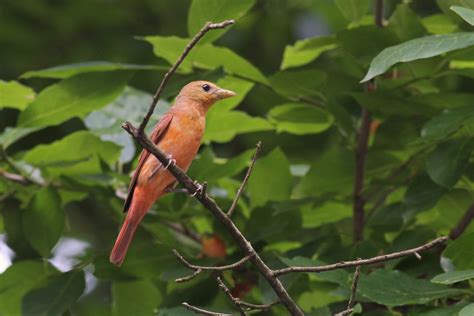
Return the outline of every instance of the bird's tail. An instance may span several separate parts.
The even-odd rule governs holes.
[[[137,228],[145,214],[147,212],[148,206],[143,203],[135,201],[132,201],[132,204],[128,212],[110,255],[110,262],[118,266],[120,266],[123,262],[132,239]]]

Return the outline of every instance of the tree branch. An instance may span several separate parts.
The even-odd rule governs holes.
[[[230,208],[229,209],[227,213],[227,216],[231,217],[237,205],[237,203],[249,179],[256,161],[258,155],[261,149],[261,142],[259,141],[256,145],[256,149],[252,157],[251,163],[243,180],[238,190]]]
[[[427,250],[432,248],[445,242],[450,238],[447,237],[441,237],[418,247],[389,254],[385,255],[377,256],[372,258],[366,259],[359,259],[352,261],[344,261],[333,264],[326,265],[322,266],[306,267],[291,267],[275,270],[273,271],[275,276],[279,277],[286,274],[296,272],[321,272],[350,267],[368,265],[391,260],[405,256],[414,255],[418,258],[420,257],[419,253]]]
[[[151,104],[147,113],[140,124],[138,129],[142,134],[158,102],[162,92],[172,74],[174,73],[192,49],[205,34],[209,31],[215,29],[223,29],[236,22],[233,20],[226,20],[219,23],[215,23],[207,22],[195,36],[191,40],[187,45],[184,50],[175,63],[170,69],[164,76],[158,88],[155,93]]]
[[[343,316],[348,315],[353,312],[353,308],[354,306],[357,289],[359,279],[360,275],[360,266],[356,266],[356,267],[351,287],[351,292],[349,300],[346,309],[335,315],[336,316]]]
[[[234,304],[238,310],[241,316],[245,316],[246,314],[243,308],[242,307],[239,303],[239,299],[233,297],[229,289],[224,283],[219,276],[218,278],[217,276],[217,282],[219,286],[223,291],[229,298]]]
[[[196,307],[185,302],[181,304],[189,310],[194,312],[198,314],[212,316],[232,316],[232,314],[221,313],[209,311],[201,308]]]
[[[230,270],[238,267],[248,261],[252,257],[247,256],[232,264],[221,266],[202,266],[196,265],[189,263],[176,249],[172,249],[174,255],[180,260],[182,264],[189,268],[189,269],[194,270],[194,273],[188,276],[176,279],[175,281],[179,283],[191,280],[203,271],[221,271]]]
[[[450,239],[454,240],[460,237],[462,234],[467,228],[474,218],[474,204],[468,208],[468,209],[458,223],[451,231],[449,235]]]
[[[8,172],[2,169],[0,169],[0,176],[1,176],[9,181],[18,183],[22,185],[29,185],[33,183],[27,178],[21,175],[13,173]]]

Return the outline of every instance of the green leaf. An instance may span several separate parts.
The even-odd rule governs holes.
[[[15,81],[11,81],[7,82],[0,80],[0,109],[7,107],[22,110],[26,108],[28,104],[32,102],[35,98],[35,92],[30,88]]]
[[[213,22],[215,23],[230,19],[236,20],[243,16],[254,4],[256,0],[241,0],[237,1],[231,0],[193,0],[190,6],[188,14],[188,33],[191,38],[203,27],[206,22]],[[232,27],[232,25],[224,29],[220,29],[212,30],[205,35],[201,41],[205,43],[213,41],[220,37]]]
[[[457,24],[453,22],[454,21],[444,14],[435,14],[422,19],[422,23],[428,32],[432,34],[445,34],[452,33],[459,30]]]
[[[112,295],[113,299],[112,308],[112,315],[114,316],[143,315],[154,315],[156,307],[160,305],[162,298],[160,293],[151,280],[138,280],[136,281],[117,281],[112,283]]]
[[[450,9],[457,13],[462,19],[471,25],[473,25],[474,27],[474,10],[468,8],[457,6],[451,6]]]
[[[437,202],[443,195],[446,191],[446,188],[440,186],[431,180],[429,176],[425,174],[422,174],[414,179],[407,189],[403,202],[406,209],[411,213],[415,213],[426,210],[430,209],[435,206]]]
[[[398,5],[395,11],[390,18],[389,22],[388,27],[394,31],[400,39],[401,41],[405,41],[425,35],[426,31],[424,27],[416,13],[411,10],[409,5],[405,3]]]
[[[454,289],[438,284],[434,284],[426,280],[417,279],[399,271],[391,271],[380,269],[368,275],[360,277],[358,292],[367,298],[376,303],[388,306],[399,306],[409,304],[424,304],[433,300],[463,294],[463,290]]]
[[[337,202],[329,201],[321,205],[311,205],[311,204],[301,207],[302,218],[303,228],[313,228],[322,226],[331,223],[337,222],[343,219],[352,217],[352,209],[351,205],[343,203]]]
[[[473,122],[474,118],[474,109],[471,105],[467,107],[464,107],[446,111],[439,115],[434,117],[423,126],[421,133],[421,137],[431,140],[440,140],[448,136],[462,128],[465,125]]]
[[[23,296],[29,291],[46,280],[54,271],[42,262],[30,261],[20,261],[16,262],[0,275],[0,310],[3,315],[22,315],[21,309]]]
[[[30,203],[27,210],[25,210],[22,218],[24,231],[27,232],[26,237],[35,250],[39,252],[43,258],[48,258],[51,250],[60,238],[65,226],[65,216],[58,193],[52,187],[45,187],[37,190]]]
[[[336,0],[335,2],[337,6],[345,18],[350,21],[355,22],[359,21],[367,12],[370,4],[370,0]]]
[[[276,148],[266,156],[258,160],[257,161],[248,183],[248,191],[251,198],[252,206],[255,207],[264,205],[269,201],[280,201],[290,199],[292,178],[289,168],[289,162],[282,150],[280,148]]]
[[[354,164],[353,153],[347,149],[334,147],[325,153],[313,163],[309,171],[299,184],[296,190],[303,195],[316,196],[320,196],[326,193],[337,193],[343,195],[348,194],[352,191],[354,172]]]
[[[474,315],[474,303],[472,303],[462,308],[459,312],[458,316],[470,316]]]
[[[83,270],[67,272],[49,279],[46,284],[41,287],[33,289],[24,296],[22,303],[22,310],[24,315],[42,315],[46,316],[51,315],[61,315],[73,304],[77,301],[84,291],[85,287],[85,276]]]
[[[5,149],[7,148],[18,140],[40,129],[39,127],[30,128],[8,127],[7,127],[0,136],[0,143],[4,150]]]
[[[443,252],[443,256],[451,259],[455,266],[457,270],[463,270],[474,269],[474,247],[471,245],[474,245],[474,232],[469,234],[465,234],[449,244],[445,251]]]
[[[472,149],[472,145],[470,141],[465,139],[453,139],[438,145],[436,149],[430,153],[426,160],[426,170],[433,181],[442,186],[450,188],[457,183],[467,165]]]
[[[83,117],[90,112],[106,105],[118,97],[125,87],[125,83],[129,76],[128,72],[112,72],[108,73],[90,73],[82,74],[66,79],[43,90],[38,96],[21,114],[18,122],[20,127],[42,127],[56,125],[74,117]]]
[[[225,76],[221,78],[215,83],[219,86],[223,88],[228,89],[237,93],[237,95],[231,98],[221,100],[217,103],[213,107],[219,110],[230,110],[235,108],[244,100],[246,96],[254,86],[254,83],[250,82],[250,81],[231,76]]]
[[[440,55],[445,53],[474,45],[474,33],[456,33],[452,34],[432,35],[408,41],[401,44],[389,47],[385,49],[374,58],[371,63],[368,72],[361,82],[366,82],[375,77],[385,72],[392,66],[400,62],[408,62]]]
[[[320,90],[326,82],[327,77],[325,73],[317,70],[293,70],[289,71],[281,71],[269,78],[271,86],[277,93],[285,97],[298,99],[307,96],[314,97],[320,97],[321,95]]]
[[[203,140],[205,143],[214,142],[223,143],[232,140],[236,135],[251,132],[273,130],[273,126],[265,119],[258,117],[252,117],[244,112],[238,111],[221,111],[211,108],[206,117],[206,128]]]
[[[292,45],[287,45],[285,48],[282,62],[280,68],[282,70],[294,67],[302,66],[307,64],[313,61],[318,58],[321,54],[325,52],[333,49],[338,46],[336,40],[334,36],[327,36],[323,37],[316,37],[297,41]]]
[[[134,158],[136,151],[136,147],[132,138],[121,128],[121,124],[125,121],[136,122],[140,122],[143,117],[146,113],[152,101],[153,96],[146,92],[127,86],[120,97],[102,109],[92,112],[84,118],[85,126],[89,129],[103,141],[112,142],[122,147],[119,159],[121,163],[125,163],[129,162]],[[161,116],[168,110],[169,105],[165,100],[160,100],[150,120],[157,122]],[[153,124],[149,124],[146,131],[150,134]]]
[[[204,69],[214,69],[222,66],[228,74],[236,75],[259,82],[263,84],[268,84],[268,81],[258,69],[246,60],[238,55],[228,48],[215,46],[211,44],[202,44],[195,47],[185,59],[180,67],[184,71],[190,72],[193,66]],[[150,36],[142,38],[153,46],[153,51],[156,56],[163,58],[172,64],[176,61],[190,40],[177,37]]]
[[[46,78],[65,79],[79,74],[93,72],[107,72],[119,70],[158,70],[167,71],[168,67],[152,65],[144,65],[130,64],[116,63],[104,61],[91,61],[85,62],[57,66],[40,70],[28,71],[21,75],[20,77],[25,79],[38,77],[41,78]]]
[[[430,281],[434,283],[445,284],[452,284],[471,279],[474,279],[474,270],[465,270],[461,271],[455,271],[443,273],[436,276]]]
[[[99,172],[101,169],[97,161],[91,158],[99,158],[111,165],[117,161],[121,149],[116,145],[110,142],[105,142],[100,139],[89,131],[78,131],[50,144],[39,145],[30,150],[23,156],[23,160],[36,166],[46,167],[51,174],[79,174]],[[68,165],[68,168],[63,167]]]
[[[277,132],[286,132],[298,135],[313,134],[321,133],[329,128],[332,124],[334,120],[331,114],[319,108],[301,103],[287,103],[275,107],[270,110],[268,114],[271,122],[276,125]]]

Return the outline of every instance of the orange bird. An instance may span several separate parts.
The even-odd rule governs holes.
[[[204,81],[195,81],[184,86],[175,100],[174,104],[155,126],[150,136],[151,140],[163,151],[181,168],[186,171],[197,153],[204,133],[205,125],[205,115],[208,110],[216,101],[237,95],[229,90],[223,89],[212,83]],[[120,266],[125,258],[128,247],[139,224],[148,210],[156,200],[173,189],[177,182],[173,175],[152,155],[147,150],[142,150],[137,167],[131,180],[127,197],[123,209],[127,214],[110,256],[110,262]]]

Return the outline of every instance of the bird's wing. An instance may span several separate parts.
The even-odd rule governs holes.
[[[132,200],[135,187],[141,170],[144,164],[150,155],[151,154],[147,150],[143,149],[139,157],[139,161],[136,169],[130,183],[127,197],[123,207],[123,212],[127,212],[130,206]],[[173,117],[173,113],[167,113],[161,118],[151,133],[150,138],[156,145],[165,133],[171,122]]]

